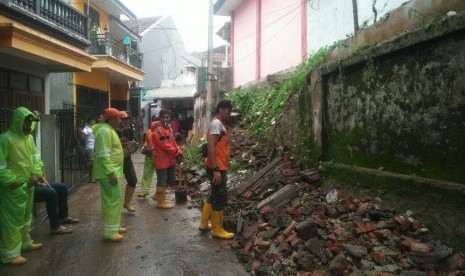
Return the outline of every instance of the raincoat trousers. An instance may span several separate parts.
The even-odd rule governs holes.
[[[0,253],[2,262],[7,262],[21,255],[21,250],[28,249],[32,244],[32,240],[29,235],[30,228],[32,220],[32,211],[34,191],[34,187],[28,185],[29,179],[32,175],[42,176],[42,170],[43,164],[39,151],[36,147],[32,135],[24,135],[23,128],[24,119],[31,114],[35,119],[35,115],[26,108],[20,107],[14,111],[11,124],[8,131],[0,135],[0,204],[1,208],[0,215]],[[17,181],[22,185],[14,190],[9,187]],[[37,123],[33,122],[31,126],[33,132]]]
[[[140,194],[144,195],[149,193],[150,188],[152,183],[153,177],[155,171],[153,155],[153,150],[152,151],[152,155],[145,155],[144,159],[144,163],[143,174],[142,183],[141,187]],[[144,147],[148,149],[153,149],[152,141],[152,132],[149,128],[145,133]]]
[[[108,239],[115,234],[117,234],[120,227],[122,206],[122,188],[121,184],[123,175],[123,166],[124,154],[120,140],[114,128],[105,121],[94,126],[93,131],[95,134],[95,146],[94,153],[93,176],[100,183],[101,189],[101,204],[104,227],[103,236]],[[111,173],[115,174],[118,180],[117,185],[111,185],[109,177]]]

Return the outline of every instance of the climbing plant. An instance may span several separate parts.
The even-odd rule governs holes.
[[[289,99],[293,95],[301,90],[305,83],[308,72],[317,64],[323,61],[327,52],[327,48],[322,48],[307,59],[305,63],[301,64],[294,73],[276,84],[270,85],[258,85],[243,89],[235,89],[227,96],[232,100],[235,107],[238,110],[244,115],[243,124],[252,126],[250,128],[250,133],[265,138],[269,138],[273,137],[275,124],[280,117],[284,112]]]

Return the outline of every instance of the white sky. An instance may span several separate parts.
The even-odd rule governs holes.
[[[146,17],[164,15],[171,15],[183,39],[188,52],[199,51],[208,51],[208,8],[209,0],[119,0],[127,7],[138,17]],[[220,38],[216,33],[224,24],[224,22],[230,21],[230,17],[220,16],[214,16],[213,31],[213,47],[224,45],[225,41]]]

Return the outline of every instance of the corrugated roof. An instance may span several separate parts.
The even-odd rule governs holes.
[[[147,93],[144,98],[151,99],[176,99],[189,98],[193,98],[194,95],[196,91],[196,85],[185,85],[187,86],[182,86],[164,87],[152,89],[147,90]]]

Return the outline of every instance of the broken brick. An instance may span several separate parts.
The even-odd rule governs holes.
[[[382,265],[386,264],[386,256],[381,252],[372,251],[371,253],[370,251],[370,255],[374,262],[380,265]]]
[[[430,250],[430,248],[428,244],[416,242],[411,242],[410,245],[410,253],[413,255],[421,257],[427,257],[431,255]]]
[[[309,219],[302,222],[296,223],[295,225],[295,229],[301,239],[302,238],[303,240],[307,240],[316,236],[317,234],[317,228],[313,220]]]
[[[314,276],[325,276],[326,273],[324,272],[326,271],[316,270],[314,271],[313,271],[311,275]]]
[[[286,229],[281,232],[286,236],[289,236],[290,235],[292,231],[294,231],[296,224],[296,222],[295,221],[291,221],[291,222]]]
[[[395,222],[396,221],[399,226],[399,228],[403,231],[404,231],[408,230],[411,226],[411,222],[403,216],[397,215],[395,216],[394,217]]]
[[[271,206],[267,206],[263,207],[260,211],[260,214],[266,216],[271,214],[275,211],[274,210]]]
[[[357,227],[356,229],[356,233],[360,234],[363,233],[367,233],[375,230],[375,226],[373,224],[369,223],[365,224],[363,224]]]
[[[270,241],[258,240],[255,242],[255,246],[256,245],[261,248],[266,248],[266,249],[270,247],[271,243]]]
[[[294,250],[297,250],[299,245],[303,244],[305,242],[296,234],[298,233],[295,233],[291,235],[287,240],[290,244],[293,249],[294,247]]]
[[[377,230],[373,231],[373,234],[379,239],[386,239],[391,235],[391,231],[388,229],[379,229],[381,230]]]
[[[261,261],[259,260],[254,260],[252,263],[252,271],[254,271],[258,270],[259,266],[260,268]]]
[[[251,251],[249,250],[253,247],[253,243],[249,241],[249,242],[246,243],[243,249],[245,252]]]

